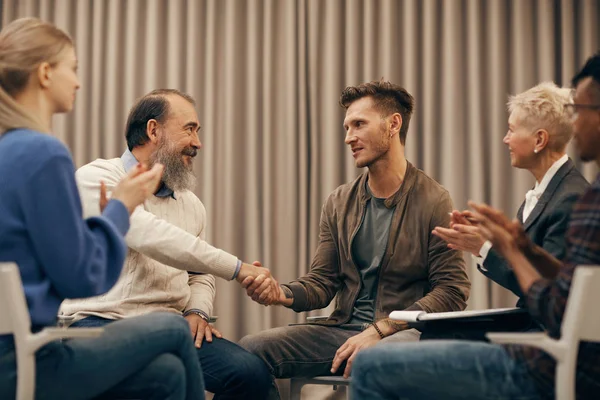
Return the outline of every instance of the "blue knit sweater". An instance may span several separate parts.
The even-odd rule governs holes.
[[[120,201],[110,200],[102,216],[84,220],[79,196],[74,176],[75,170],[69,151],[60,141],[48,135],[25,129],[17,129],[0,136],[0,262],[13,261],[18,264],[33,326],[41,327],[55,323],[60,304],[64,298],[80,298],[98,295],[106,292],[117,282],[128,250],[123,237],[129,228],[129,217],[127,209]]]

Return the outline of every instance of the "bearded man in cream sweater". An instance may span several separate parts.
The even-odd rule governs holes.
[[[200,127],[194,101],[189,95],[170,89],[159,89],[144,96],[132,107],[127,121],[126,134],[128,149],[120,158],[107,160],[99,159],[78,169],[76,176],[86,217],[100,214],[100,199],[105,197],[129,171],[140,163],[149,164],[160,163],[164,165],[163,181],[154,197],[135,210],[131,217],[131,227],[126,237],[129,252],[119,281],[106,295],[89,299],[65,301],[60,309],[63,318],[74,319],[73,327],[102,326],[116,320],[161,311],[180,313],[187,320],[196,342],[197,352],[201,364],[206,390],[215,393],[215,399],[264,399],[271,383],[270,373],[261,359],[224,338],[209,322],[215,294],[215,276],[228,280],[243,281],[246,277],[269,273],[267,269],[245,263],[234,256],[205,242],[206,211],[200,200],[191,192],[195,179],[191,164],[201,146],[198,134]]]

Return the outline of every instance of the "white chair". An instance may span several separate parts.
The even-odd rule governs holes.
[[[578,266],[575,271],[561,328],[561,338],[557,340],[550,337],[545,333],[488,333],[487,337],[493,342],[519,344],[540,348],[555,358],[557,364],[555,390],[556,398],[563,400],[575,400],[575,379],[577,358],[580,341],[600,342],[600,315],[596,308],[600,302],[600,266]]]
[[[35,386],[35,352],[44,345],[52,341],[64,338],[96,337],[102,334],[103,328],[79,328],[75,329],[53,328],[46,328],[35,334],[31,334],[31,321],[18,268],[15,263],[0,263],[0,335],[10,334],[14,336],[17,363],[17,400],[34,400]]]
[[[333,385],[333,390],[337,390],[338,386],[350,386],[350,379],[343,378],[342,376],[317,376],[319,377],[307,378],[292,378],[290,381],[290,400],[300,400],[302,387],[306,385]],[[349,398],[349,391],[347,391],[346,398]]]
[[[333,385],[333,390],[337,390],[338,386],[349,386],[350,382],[350,379],[343,378],[342,376],[319,376],[311,378],[291,378],[290,383],[290,400],[300,400],[302,387],[306,385]],[[314,316],[310,317],[307,317],[307,322],[315,322],[328,319],[328,316]],[[347,391],[346,397],[349,398],[349,391]]]

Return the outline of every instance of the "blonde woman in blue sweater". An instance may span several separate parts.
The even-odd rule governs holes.
[[[123,237],[129,228],[129,214],[157,189],[162,173],[162,165],[156,165],[151,169],[138,165],[116,187],[109,201],[101,195],[102,216],[84,219],[74,176],[75,169],[69,152],[61,142],[49,135],[53,114],[71,111],[78,87],[77,61],[72,41],[66,33],[52,25],[32,18],[10,22],[0,34],[0,261],[14,261],[19,267],[34,331],[54,324],[59,306],[63,299],[94,296],[107,292],[118,279],[127,250]],[[200,368],[186,321],[177,315],[157,313],[112,324],[97,339],[75,339],[51,342],[36,353],[36,399],[134,398],[155,399],[195,399],[204,397]],[[0,399],[15,398],[16,368],[14,342],[10,334],[0,337]]]

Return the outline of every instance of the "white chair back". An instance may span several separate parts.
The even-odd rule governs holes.
[[[42,346],[52,341],[67,338],[87,338],[96,337],[102,334],[103,328],[80,328],[76,329],[46,328],[35,334],[31,334],[31,321],[18,266],[14,263],[0,263],[0,334],[14,334],[17,363],[17,400],[33,400],[35,396],[35,352]]]
[[[0,334],[14,334],[15,339],[25,337],[30,334],[31,322],[20,275],[19,269],[15,263],[0,263]]]
[[[563,320],[561,334],[562,339],[575,344],[580,341],[585,341],[600,342],[600,313],[596,309],[600,304],[600,266],[584,266],[578,266],[575,271]]]
[[[595,310],[600,301],[600,266],[583,265],[576,267],[571,285],[563,320],[561,326],[561,338],[557,340],[548,336],[546,332],[526,333],[488,333],[487,337],[493,342],[518,344],[540,348],[552,356],[557,361],[555,391],[555,399],[566,400],[575,400],[575,379],[580,341],[595,342],[600,342],[600,314]]]

